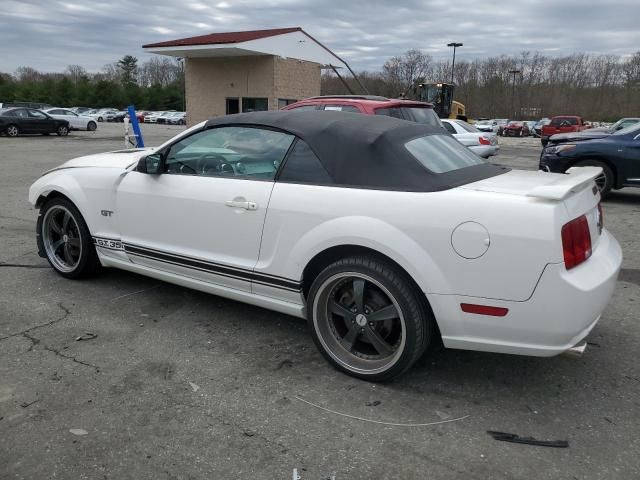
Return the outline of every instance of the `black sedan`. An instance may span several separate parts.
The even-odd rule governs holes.
[[[595,180],[604,197],[613,189],[619,189],[625,187],[640,187],[640,125],[636,124],[609,135],[603,135],[599,138],[574,136],[566,138],[553,136],[541,154],[539,165],[540,170],[563,173],[572,166],[598,166],[602,168],[603,174]]]
[[[46,134],[55,133],[60,136],[66,136],[69,131],[69,122],[66,120],[56,119],[41,111],[36,109],[26,108],[11,108],[0,110],[0,133],[3,133],[10,137],[15,137],[21,134]]]

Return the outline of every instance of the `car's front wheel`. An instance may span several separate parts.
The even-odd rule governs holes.
[[[73,203],[64,198],[57,197],[47,201],[41,209],[38,218],[37,224],[38,244],[40,251],[44,252],[49,263],[59,274],[67,278],[75,279],[94,275],[100,268],[100,263],[95,250],[89,230],[82,216]]]
[[[601,197],[606,197],[610,192],[614,185],[615,177],[614,173],[610,167],[606,163],[596,160],[585,160],[576,164],[576,166],[593,166],[602,168],[602,172],[595,180],[596,185],[600,191]]]
[[[69,132],[69,128],[68,127],[64,125],[59,125],[56,131],[56,132],[58,136],[67,136]]]
[[[392,379],[409,369],[424,352],[428,346],[434,331],[434,319],[430,309],[407,275],[396,267],[374,257],[363,256],[342,259],[326,267],[315,279],[309,292],[307,303],[308,321],[316,344],[320,351],[335,368],[356,377],[372,381],[383,381]]]

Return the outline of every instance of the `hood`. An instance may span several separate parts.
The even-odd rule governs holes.
[[[549,143],[561,143],[579,141],[604,138],[607,137],[611,134],[605,131],[599,131],[586,130],[586,131],[577,132],[561,133],[550,136]]]
[[[155,148],[133,149],[116,151],[85,156],[69,160],[53,170],[68,168],[85,168],[89,167],[108,168],[125,169],[139,160],[143,156],[155,150]]]

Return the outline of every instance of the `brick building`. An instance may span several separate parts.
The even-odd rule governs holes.
[[[342,60],[300,28],[292,28],[212,34],[144,45],[144,51],[158,54],[184,58],[187,122],[190,125],[214,116],[256,110],[276,110],[296,100],[320,94],[320,83],[321,69],[342,64]]]

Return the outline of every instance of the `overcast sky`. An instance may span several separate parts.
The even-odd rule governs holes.
[[[299,26],[344,58],[355,69],[377,70],[389,57],[418,47],[438,59],[450,57],[451,52],[445,44],[452,41],[463,42],[458,58],[468,59],[521,52],[527,50],[553,55],[581,52],[628,55],[640,49],[640,0],[399,0],[393,1],[363,0],[113,0],[106,2],[98,0],[0,0],[0,72],[13,72],[18,66],[31,66],[44,72],[63,71],[68,64],[80,64],[90,71],[96,71],[129,53],[143,61],[148,58],[140,46],[147,43],[218,32]]]

